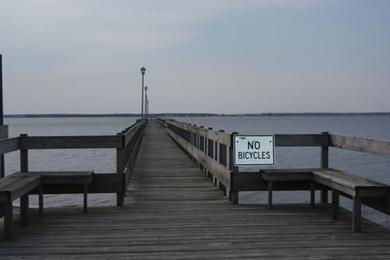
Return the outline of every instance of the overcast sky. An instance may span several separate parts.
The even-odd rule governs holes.
[[[118,0],[114,1],[60,0],[0,0],[0,52],[3,56],[4,94],[4,113],[140,113],[141,87],[140,66],[146,66],[145,80],[150,92],[151,112],[206,112],[229,113],[294,112],[357,112],[390,111],[390,1],[386,0],[197,0]]]

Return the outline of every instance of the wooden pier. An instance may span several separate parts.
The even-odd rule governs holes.
[[[167,134],[167,130],[156,122],[151,122],[146,127],[135,165],[131,162],[126,162],[125,155],[135,158],[135,153],[115,144],[111,145],[117,148],[118,168],[122,180],[126,181],[131,180],[124,198],[124,205],[120,207],[90,207],[87,214],[81,213],[80,208],[64,208],[46,209],[43,215],[38,215],[38,209],[30,211],[29,226],[21,226],[16,223],[15,240],[0,240],[0,259],[12,258],[45,259],[57,258],[72,259],[76,258],[87,259],[212,259],[275,258],[298,259],[390,259],[390,231],[363,218],[363,233],[351,233],[351,213],[341,210],[337,220],[330,218],[330,204],[317,204],[313,210],[309,204],[279,204],[272,210],[268,209],[268,205],[237,205],[229,201],[224,194],[229,196],[233,191],[223,185],[224,179],[209,173],[221,166],[216,164],[214,166],[200,159],[195,163]],[[212,152],[207,153],[222,164],[226,164],[229,152],[222,146],[206,145],[210,148],[215,147],[221,148],[218,156]],[[119,206],[122,200],[121,189],[117,189],[115,184],[111,192],[117,192]],[[99,181],[91,190],[97,192],[104,183]],[[130,142],[134,146],[138,143],[128,135]],[[219,141],[223,142],[222,136],[215,136]]]

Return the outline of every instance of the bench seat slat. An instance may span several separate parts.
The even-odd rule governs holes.
[[[5,178],[1,179],[0,184],[0,194],[2,195],[0,201],[4,202],[8,199],[3,196],[10,196],[10,199],[13,200],[20,197],[20,196],[29,192],[34,189],[40,185],[40,177],[38,176],[17,176],[14,174],[12,175],[6,176]]]
[[[66,172],[62,171],[61,172],[57,171],[47,171],[45,172],[39,171],[35,172],[17,173],[15,174],[21,174],[29,176],[28,175],[41,177],[41,180],[42,184],[89,184],[92,182],[93,178],[93,171],[70,171]]]
[[[370,197],[385,196],[387,192],[389,186],[385,185],[385,184],[370,180],[363,177],[357,176],[338,170],[329,168],[331,169],[325,169],[317,170],[313,171],[313,179],[314,181],[330,187],[345,193],[353,197],[357,196],[364,197]]]
[[[260,171],[262,175],[262,178],[267,181],[297,181],[312,180],[312,173],[314,169],[308,168],[306,169],[263,169]]]

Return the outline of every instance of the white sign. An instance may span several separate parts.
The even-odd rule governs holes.
[[[274,135],[234,135],[233,137],[234,161],[234,166],[245,165],[274,165]]]

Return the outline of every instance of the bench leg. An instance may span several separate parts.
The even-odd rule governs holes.
[[[40,185],[39,190],[39,214],[43,214],[43,193],[44,195],[43,185]]]
[[[272,181],[269,181],[268,184],[268,205],[269,209],[272,209],[272,191],[273,187],[272,185]]]
[[[20,197],[20,212],[21,224],[23,225],[27,225],[28,223],[28,219],[29,201],[29,194],[26,194]]]
[[[353,199],[353,203],[352,222],[352,231],[355,232],[360,232],[361,230],[361,199],[359,198],[354,197]]]
[[[117,207],[122,207],[124,205],[124,201],[125,195],[123,193],[119,192],[118,191],[116,196],[117,198]]]
[[[327,189],[323,189],[322,188],[321,193],[320,199],[322,204],[327,204],[328,202],[328,191]]]
[[[337,191],[333,190],[332,191],[332,202],[331,211],[332,219],[338,219],[339,202],[339,193]]]
[[[312,181],[311,180],[310,189],[310,206],[311,208],[315,208],[315,186],[314,188],[315,183]]]
[[[239,203],[239,193],[237,192],[232,192],[231,195],[232,199],[232,203],[236,205],[240,204]]]
[[[9,202],[3,204],[4,212],[4,228],[5,238],[8,239],[12,239],[14,236],[14,231],[13,214],[13,210],[12,201],[9,200]]]
[[[87,213],[87,202],[88,188],[88,184],[85,184],[84,187],[84,207],[83,212],[86,213]]]

